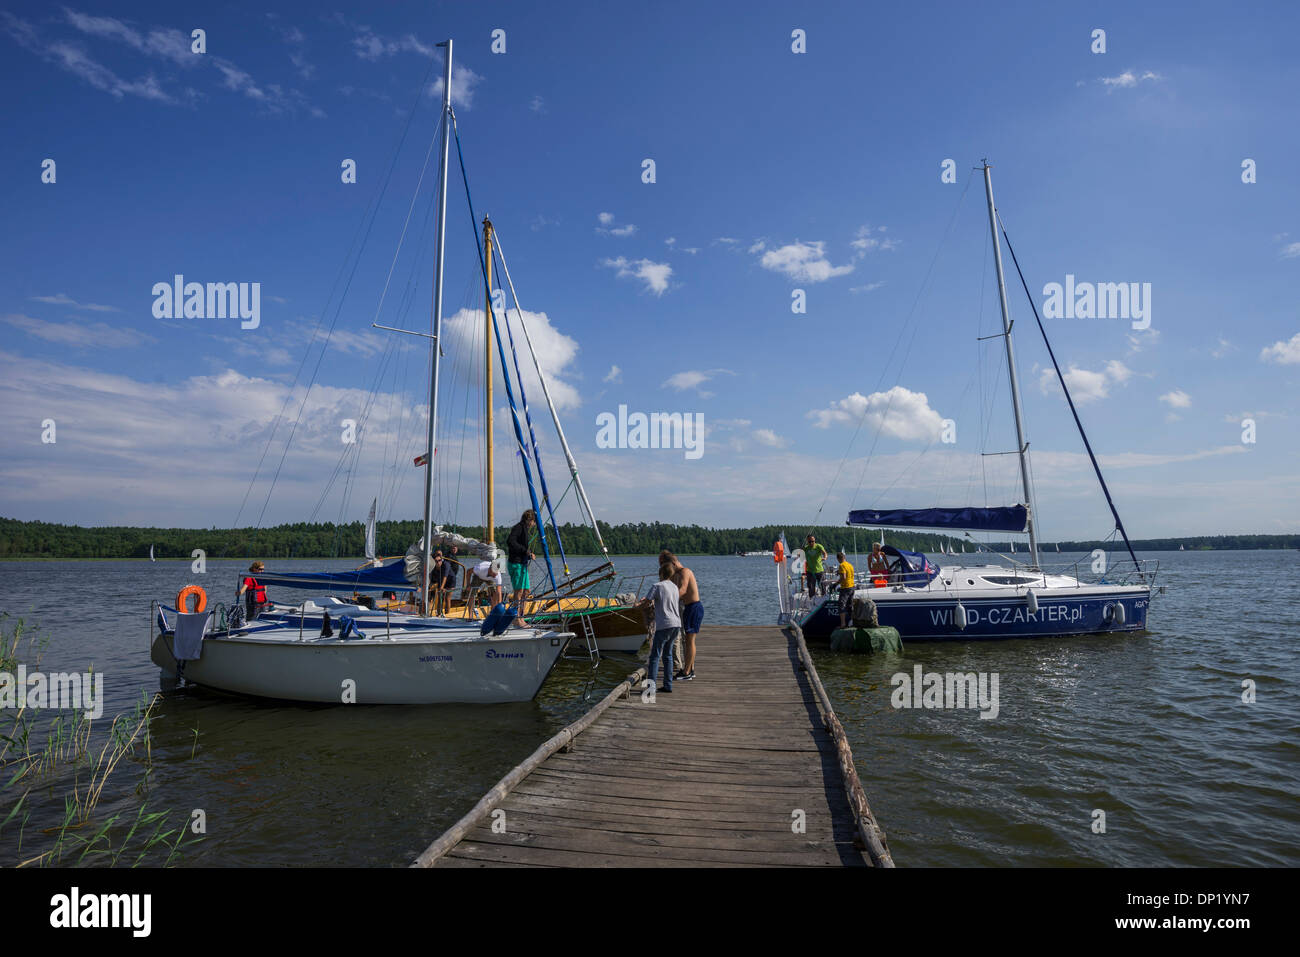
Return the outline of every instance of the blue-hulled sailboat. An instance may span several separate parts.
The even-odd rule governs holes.
[[[1108,565],[1103,557],[1091,567],[1099,579],[1085,582],[1078,562],[1057,574],[1042,567],[1031,501],[1028,455],[1013,349],[996,209],[993,200],[990,167],[985,163],[983,171],[998,284],[1024,503],[1001,507],[967,507],[849,511],[849,526],[942,529],[949,532],[1000,532],[1028,534],[1029,563],[938,565],[923,554],[884,545],[890,572],[871,587],[857,589],[855,596],[864,595],[875,601],[880,625],[896,627],[904,641],[1024,638],[1145,630],[1157,563],[1138,561],[1100,470],[1034,304],[1030,301],[1060,382],[1130,560]],[[841,623],[838,593],[822,598],[796,594],[798,575],[782,574],[781,621],[798,623],[808,637],[827,637]]]

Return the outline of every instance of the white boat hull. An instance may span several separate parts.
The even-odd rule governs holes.
[[[317,639],[299,640],[293,636],[237,635],[205,638],[200,658],[178,664],[174,658],[171,632],[155,637],[151,656],[163,671],[204,687],[257,697],[323,703],[392,704],[491,703],[532,700],[573,636],[568,633],[530,633],[484,638],[470,632],[457,636],[372,638],[357,640]]]

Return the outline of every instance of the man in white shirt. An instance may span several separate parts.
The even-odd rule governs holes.
[[[484,560],[478,563],[468,573],[471,579],[469,584],[480,592],[486,592],[490,598],[490,607],[494,607],[502,602],[503,577],[501,573],[492,571],[492,562]]]
[[[673,644],[680,632],[681,624],[679,605],[680,592],[678,587],[671,579],[675,569],[671,564],[660,564],[659,581],[652,586],[648,596],[637,605],[644,609],[654,606],[654,635],[647,667],[647,680],[652,687],[657,683],[660,657],[664,659],[664,685],[656,690],[671,693],[674,675]]]

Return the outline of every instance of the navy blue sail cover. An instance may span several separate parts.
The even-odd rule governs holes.
[[[310,573],[306,572],[290,572],[276,573],[268,570],[255,574],[260,585],[299,589],[340,589],[352,591],[410,591],[414,587],[405,577],[405,561],[400,559],[383,566],[333,572]]]
[[[1024,504],[1004,507],[977,507],[877,510],[864,509],[850,511],[847,524],[860,526],[945,528],[984,531],[1027,532],[1028,508]]]
[[[940,571],[940,567],[929,561],[925,554],[903,550],[891,545],[883,545],[880,551],[897,560],[890,563],[891,569],[901,573],[901,584],[918,587],[928,584]]]

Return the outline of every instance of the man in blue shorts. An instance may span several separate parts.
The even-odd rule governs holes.
[[[672,579],[680,591],[680,611],[682,634],[682,645],[677,676],[684,680],[693,680],[696,646],[696,638],[702,624],[704,613],[696,577],[692,571],[684,566],[671,551],[665,550],[660,553],[660,562],[671,566],[673,570]]]

